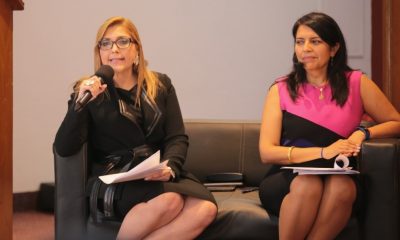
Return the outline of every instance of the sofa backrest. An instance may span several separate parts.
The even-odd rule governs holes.
[[[185,125],[186,131],[189,137],[189,148],[185,168],[194,174],[203,182],[206,180],[206,176],[217,173],[232,172],[238,172],[244,174],[244,183],[249,186],[258,186],[270,166],[261,163],[260,158],[258,145],[259,141],[259,135],[260,123],[240,122],[223,122],[201,121],[185,121]]]

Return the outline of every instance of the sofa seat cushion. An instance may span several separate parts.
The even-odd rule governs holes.
[[[215,220],[197,239],[259,239],[278,239],[278,219],[274,216],[270,216],[262,207],[258,195],[258,191],[243,193],[238,189],[230,192],[213,192],[214,195],[218,204],[218,214]]]

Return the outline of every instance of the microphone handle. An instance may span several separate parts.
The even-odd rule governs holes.
[[[92,97],[92,95],[90,91],[86,90],[80,99],[77,99],[79,100],[75,103],[75,107],[74,110],[76,111],[80,111],[89,101]]]
[[[88,90],[86,90],[83,94],[80,99],[79,98],[75,104],[74,110],[76,111],[80,111],[92,98],[92,95],[90,91]],[[100,79],[101,84],[103,84],[104,83],[103,78],[99,77]]]

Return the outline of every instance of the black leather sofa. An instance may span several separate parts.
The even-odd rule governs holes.
[[[399,230],[400,225],[399,190],[400,139],[377,139],[364,142],[359,162],[362,179],[365,189],[364,208],[361,215],[352,218],[337,239],[400,239]],[[258,148],[259,130],[259,123],[235,122],[185,121],[186,128],[190,141],[186,168],[195,174],[200,180],[205,181],[208,175],[216,173],[243,173],[245,187],[257,187],[269,166],[260,163]],[[77,155],[66,158],[60,157],[54,151],[55,161],[56,193],[55,218],[56,239],[115,239],[119,226],[118,222],[105,222],[98,224],[93,223],[89,216],[88,201],[85,195],[85,185],[87,178],[87,149],[86,144]],[[278,217],[269,214],[261,207],[257,191],[242,193],[243,187],[238,187],[235,191],[213,192],[219,206],[219,210],[217,218],[197,239],[278,239]]]

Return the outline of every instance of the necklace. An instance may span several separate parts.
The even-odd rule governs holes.
[[[325,86],[321,87],[319,87],[320,95],[319,96],[319,100],[323,100],[324,98],[323,91]]]
[[[319,90],[319,95],[318,99],[320,100],[324,100],[325,97],[323,92],[325,87],[328,85],[326,84],[325,84],[322,86],[317,86],[313,84],[311,84],[312,87]]]

